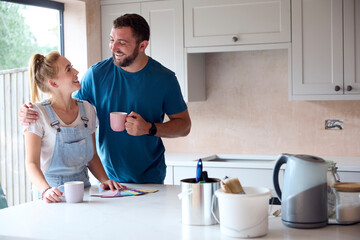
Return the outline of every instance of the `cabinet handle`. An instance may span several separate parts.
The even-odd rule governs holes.
[[[238,37],[237,36],[233,36],[232,38],[233,42],[237,42],[238,41]]]
[[[339,91],[341,89],[340,86],[336,85],[335,87],[335,91]]]
[[[351,91],[352,90],[352,86],[350,85],[347,86],[347,91]]]

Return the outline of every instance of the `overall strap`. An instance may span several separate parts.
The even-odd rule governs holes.
[[[83,101],[82,101],[78,99],[76,99],[76,100],[78,104],[80,113],[81,119],[84,123],[84,125],[87,129],[87,124],[89,120],[88,119],[86,115],[85,107]]]
[[[41,102],[41,103],[43,107],[44,107],[47,114],[50,120],[50,123],[51,127],[55,127],[59,133],[61,131],[59,126],[60,122],[58,120],[49,100],[46,99]]]

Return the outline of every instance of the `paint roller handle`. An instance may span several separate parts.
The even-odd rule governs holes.
[[[207,171],[203,171],[201,174],[200,183],[204,183],[208,182],[208,175]]]
[[[202,173],[203,167],[202,161],[203,160],[199,159],[197,164],[196,171],[196,183],[198,183],[200,181]]]

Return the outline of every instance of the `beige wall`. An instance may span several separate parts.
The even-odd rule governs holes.
[[[288,101],[288,55],[287,50],[267,50],[265,51],[257,51],[226,53],[214,53],[206,55],[206,78],[207,100],[203,102],[190,102],[188,106],[192,121],[192,131],[186,138],[170,139],[163,139],[167,152],[201,153],[232,154],[261,154],[300,153],[327,156],[360,156],[360,101]],[[324,130],[325,119],[340,119],[344,121],[344,130]]]
[[[79,72],[79,78],[83,77],[82,76],[89,67],[101,60],[101,23],[100,0],[59,0],[57,1],[65,3],[64,20],[64,35],[65,55]]]
[[[87,49],[87,67],[89,67],[101,60],[101,13],[100,9],[101,9],[99,0],[86,0],[86,19]]]
[[[73,1],[65,4],[64,17],[64,47],[65,57],[69,59],[73,65],[79,72],[79,77],[80,79],[87,69],[87,51],[86,28],[84,27],[86,24],[85,3],[80,1]]]

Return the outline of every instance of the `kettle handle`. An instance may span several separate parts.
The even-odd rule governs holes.
[[[281,202],[282,193],[279,184],[279,172],[280,168],[282,165],[287,163],[288,157],[287,155],[281,155],[278,159],[274,167],[273,174],[273,182],[275,191],[278,196]]]

